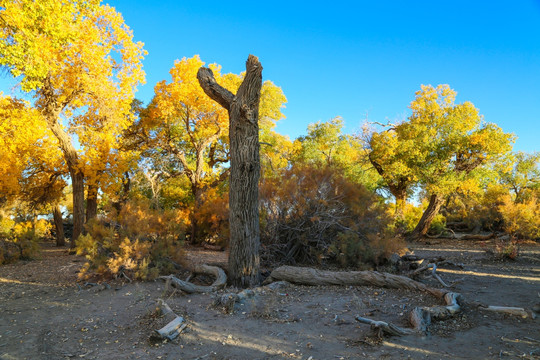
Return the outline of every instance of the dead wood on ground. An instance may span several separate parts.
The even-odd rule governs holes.
[[[203,274],[210,275],[215,277],[215,281],[209,286],[196,285],[188,281],[184,281],[179,279],[173,275],[165,276],[159,277],[164,280],[169,281],[175,287],[187,293],[208,293],[213,292],[221,288],[225,287],[227,281],[227,277],[224,271],[220,268],[216,266],[211,266],[202,264],[195,266],[193,272],[199,274]]]
[[[183,317],[179,316],[175,313],[172,310],[164,300],[158,298],[157,303],[157,308],[161,313],[167,321],[166,325],[160,329],[155,330],[155,334],[158,338],[172,340],[176,338],[183,330],[187,325],[184,321]]]

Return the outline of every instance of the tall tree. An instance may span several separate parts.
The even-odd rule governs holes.
[[[510,150],[513,136],[505,133],[494,124],[484,122],[478,111],[470,101],[455,105],[456,92],[447,85],[440,85],[436,87],[422,85],[421,90],[416,92],[416,98],[411,103],[412,115],[405,121],[379,133],[374,133],[369,142],[370,149],[369,158],[381,176],[387,187],[395,197],[398,208],[404,205],[407,193],[413,185],[421,185],[428,195],[429,204],[411,235],[412,239],[426,234],[433,219],[439,211],[446,197],[464,185],[473,183],[474,171],[485,165],[498,159]]]
[[[295,142],[295,156],[293,161],[315,166],[318,167],[331,167],[343,172],[351,181],[365,186],[370,189],[375,189],[377,174],[372,171],[362,146],[359,138],[354,136],[343,133],[344,122],[339,116],[328,121],[309,124],[307,130],[307,135],[298,138]]]
[[[73,241],[81,234],[84,221],[84,173],[76,140],[70,135],[83,128],[93,128],[102,133],[110,128],[102,125],[105,120],[126,127],[124,123],[136,86],[145,80],[141,62],[144,52],[141,43],[133,43],[131,30],[125,25],[121,15],[108,5],[101,5],[99,0],[75,0],[67,2],[52,0],[33,1],[29,0],[3,1],[0,13],[0,65],[6,66],[14,76],[20,78],[22,91],[34,91],[36,100],[35,104],[49,128],[57,139],[68,167],[73,189],[73,218],[74,222]],[[73,117],[74,113],[93,114],[93,116]],[[84,120],[83,124],[77,123],[78,119]]]
[[[230,236],[229,275],[234,286],[249,287],[259,283],[259,271],[260,259],[259,255],[260,237],[258,204],[258,183],[260,175],[259,136],[259,106],[262,83],[262,67],[257,57],[249,55],[246,65],[246,74],[239,88],[236,95],[217,83],[211,69],[203,67],[199,69],[197,76],[200,84],[207,95],[228,111],[229,117],[230,175],[229,199],[230,215]]]
[[[401,128],[397,130],[402,136],[402,140],[414,141],[419,151],[419,156],[411,163],[418,171],[419,178],[423,187],[429,195],[429,203],[419,222],[413,231],[410,237],[415,238],[426,234],[433,219],[440,209],[446,196],[452,193],[474,176],[474,171],[487,164],[496,161],[510,151],[513,140],[513,135],[504,133],[501,128],[492,123],[484,123],[483,118],[471,102],[465,102],[461,104],[454,104],[456,92],[447,85],[440,85],[436,87],[430,86],[422,86],[420,91],[417,91],[415,100],[411,102],[412,114],[407,122],[402,124]]]

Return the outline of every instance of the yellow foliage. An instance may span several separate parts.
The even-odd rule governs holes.
[[[62,156],[58,148],[58,143],[52,134],[47,128],[39,112],[31,107],[27,102],[6,96],[0,93],[0,160],[0,192],[11,199],[23,197],[23,189],[28,195],[31,188],[44,188],[50,180],[51,174],[56,171],[63,172],[64,168]],[[57,194],[61,188],[54,190]]]
[[[127,165],[123,155],[117,151],[120,134],[134,121],[130,109],[136,87],[143,82],[145,76],[141,62],[145,53],[140,42],[134,42],[132,32],[115,9],[96,0],[59,1],[55,0],[6,0],[0,9],[0,64],[8,69],[14,77],[19,77],[22,91],[35,91],[36,98],[35,107],[40,113],[43,124],[36,126],[35,130],[41,130],[45,125],[54,132],[71,173],[84,172],[90,185],[95,185],[119,177],[110,175],[126,172]],[[77,152],[74,139],[75,135],[80,148]],[[34,131],[33,127],[27,125],[28,130]]]
[[[47,221],[40,219],[33,221],[26,221],[17,223],[11,219],[0,217],[0,264],[17,261],[19,259],[30,259],[36,257],[39,253],[40,248],[39,241],[43,238],[49,235],[52,226]]]
[[[540,239],[540,203],[536,197],[531,197],[529,200],[522,203],[515,203],[509,194],[503,198],[503,204],[498,207],[503,219],[505,231],[512,235],[527,239],[535,240]]]

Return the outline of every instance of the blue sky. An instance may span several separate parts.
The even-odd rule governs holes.
[[[458,92],[457,102],[472,101],[488,121],[496,123],[506,131],[518,135],[515,150],[538,151],[540,135],[540,0],[490,1],[335,1],[331,2],[283,1],[260,2],[112,0],[108,3],[117,9],[134,32],[135,40],[144,42],[148,54],[144,62],[148,83],[140,88],[137,97],[146,102],[152,98],[154,85],[162,79],[170,80],[168,72],[175,60],[199,54],[204,62],[222,64],[224,72],[241,73],[249,53],[258,56],[264,68],[263,76],[282,88],[288,99],[284,112],[287,118],[279,123],[277,130],[294,138],[304,134],[309,123],[341,116],[345,120],[347,133],[356,131],[367,116],[370,121],[382,122],[407,118],[408,106],[420,84],[448,84]]]

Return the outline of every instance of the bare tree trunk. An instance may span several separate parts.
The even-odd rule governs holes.
[[[49,127],[58,140],[69,170],[72,183],[73,201],[73,231],[70,246],[72,250],[75,246],[75,241],[82,233],[85,215],[84,212],[84,175],[79,165],[79,156],[68,135],[54,117],[54,119],[47,120]]]
[[[113,208],[116,209],[118,213],[119,213],[125,204],[127,202],[131,186],[131,180],[129,174],[129,172],[125,172],[122,181],[122,191],[118,200],[119,201],[114,201],[112,204]]]
[[[200,209],[203,201],[202,197],[203,193],[203,189],[201,188],[200,184],[192,184],[192,192],[194,196],[194,201],[193,210],[191,214],[191,237],[190,241],[194,244],[200,243],[202,241],[200,231],[199,223],[198,218]]]
[[[98,186],[89,184],[87,187],[87,191],[86,212],[86,222],[88,222],[93,219],[96,218],[97,214],[98,198]]]
[[[59,205],[56,205],[53,210],[53,215],[56,231],[56,246],[64,246],[65,244],[65,240],[63,223],[63,219],[61,210]]]
[[[70,246],[71,250],[75,248],[75,243],[79,236],[82,234],[84,222],[84,174],[80,171],[72,172],[70,171],[72,183],[73,195],[73,231]]]
[[[424,235],[428,232],[430,226],[434,218],[438,213],[445,199],[440,195],[434,194],[430,196],[430,201],[428,206],[424,212],[419,222],[413,231],[410,235],[410,239],[416,239]]]
[[[258,198],[258,183],[260,175],[259,134],[258,117],[260,96],[262,84],[262,67],[257,57],[250,55],[246,63],[246,75],[236,95],[217,84],[211,70],[207,68],[201,68],[198,72],[198,79],[201,86],[207,95],[227,109],[229,114],[230,161],[231,165],[229,206],[230,210],[230,237],[229,276],[233,285],[241,287],[250,287],[259,283],[259,252],[260,240]]]
[[[404,217],[404,213],[406,202],[407,194],[406,190],[393,194],[395,197],[396,203],[395,216],[397,219],[401,219]]]

